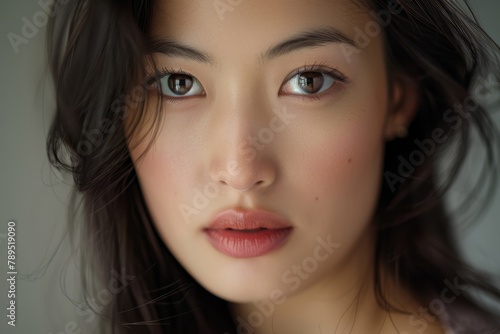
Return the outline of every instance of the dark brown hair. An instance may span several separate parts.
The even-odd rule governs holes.
[[[172,255],[159,237],[145,204],[126,144],[146,117],[144,112],[147,96],[145,88],[146,66],[153,63],[149,49],[151,40],[148,31],[153,1],[123,0],[88,0],[59,3],[48,27],[48,47],[50,66],[56,89],[57,108],[47,141],[48,157],[54,166],[72,173],[76,192],[82,196],[83,223],[69,219],[72,232],[81,232],[81,251],[83,286],[87,296],[93,285],[107,283],[115,272],[124,272],[134,279],[114,294],[106,312],[99,312],[113,333],[236,333],[236,326],[230,315],[227,303],[202,288],[183,268]],[[446,316],[452,326],[467,333],[497,333],[500,326],[493,313],[477,301],[472,292],[477,290],[500,299],[500,292],[486,274],[480,273],[465,262],[456,244],[449,213],[444,206],[443,196],[455,181],[469,149],[472,129],[476,129],[485,149],[486,157],[481,179],[460,208],[473,213],[481,212],[494,189],[498,164],[498,133],[481,103],[486,91],[497,90],[500,75],[497,44],[481,29],[472,13],[447,0],[417,1],[357,0],[358,4],[373,14],[383,28],[390,79],[401,78],[415,82],[419,90],[420,105],[407,137],[386,144],[382,192],[374,224],[378,236],[374,261],[379,265],[375,274],[376,292],[380,305],[389,310],[397,310],[384,296],[380,268],[387,268],[398,282],[417,295],[424,306],[439,297],[447,282],[457,282],[468,287],[453,303],[446,304]],[[447,161],[443,172],[438,156],[446,153]],[[78,212],[76,195],[71,209],[73,214]],[[443,140],[429,142],[438,132]],[[476,200],[481,192],[486,200]],[[124,119],[129,125],[125,130]]]

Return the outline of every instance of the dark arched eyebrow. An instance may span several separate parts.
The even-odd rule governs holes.
[[[331,26],[327,26],[301,32],[284,41],[281,42],[270,48],[258,58],[258,63],[263,64],[267,61],[283,55],[300,49],[324,45],[330,43],[343,43],[359,48],[355,41],[336,28]]]
[[[205,52],[201,51],[177,41],[165,39],[155,38],[151,42],[147,49],[147,53],[160,53],[170,57],[179,57],[203,63],[208,63],[215,67],[216,63],[212,56],[211,56]]]
[[[256,60],[258,64],[263,64],[270,60],[297,50],[324,45],[330,43],[344,43],[357,48],[361,48],[355,42],[345,34],[336,28],[331,26],[326,26],[303,31],[271,47],[259,56]],[[179,57],[203,63],[207,63],[216,68],[217,64],[214,57],[205,52],[184,44],[178,41],[158,38],[154,38],[151,42],[148,48],[148,53],[160,53],[172,57]]]

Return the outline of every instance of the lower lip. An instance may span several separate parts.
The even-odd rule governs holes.
[[[290,228],[278,229],[266,229],[255,231],[251,231],[245,232],[240,230],[210,229],[205,230],[210,242],[214,248],[226,255],[237,258],[248,258],[261,256],[270,252],[283,245],[287,240],[293,228],[289,227]]]

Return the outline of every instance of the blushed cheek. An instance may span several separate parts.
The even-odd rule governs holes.
[[[163,224],[170,219],[165,219],[168,213],[172,214],[176,203],[180,201],[178,198],[180,187],[183,181],[182,175],[179,174],[179,170],[176,166],[176,160],[167,155],[166,151],[159,143],[155,143],[150,149],[142,158],[140,161],[135,161],[134,164],[141,188],[142,193],[155,223],[160,222]],[[138,156],[138,150],[132,153],[133,158]],[[143,149],[146,147],[142,145],[138,149]]]
[[[309,171],[308,183],[304,184],[304,190],[310,188],[303,194],[308,197],[302,199],[307,203],[311,203],[320,212],[325,212],[324,220],[335,220],[344,227],[346,223],[355,224],[366,224],[369,219],[371,211],[377,200],[381,177],[383,151],[382,124],[380,119],[363,120],[361,116],[357,119],[352,119],[323,137],[320,141],[330,145],[313,145],[308,153],[303,171]]]

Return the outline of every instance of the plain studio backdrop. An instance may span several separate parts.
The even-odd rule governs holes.
[[[1,34],[0,49],[0,94],[1,98],[0,125],[0,258],[0,333],[93,333],[91,327],[97,323],[92,315],[82,311],[66,297],[59,284],[61,271],[70,251],[68,242],[63,243],[47,270],[37,270],[46,263],[57,247],[64,233],[71,180],[68,176],[61,176],[50,168],[46,155],[45,142],[54,107],[53,90],[43,77],[47,74],[45,64],[45,38],[46,28],[43,24],[31,35],[26,44],[20,44],[17,51],[11,44],[8,37],[9,33],[22,34],[23,20],[32,20],[42,9],[41,4],[49,1],[28,0],[2,1],[0,30]],[[459,240],[466,257],[475,265],[500,275],[500,190],[486,212],[480,216],[480,221],[471,228],[459,228]],[[10,220],[16,221],[16,263],[18,275],[16,286],[16,327],[7,326],[7,244],[6,239],[7,225]],[[500,44],[500,24],[498,17],[500,10],[500,0],[478,0],[472,3],[485,29]],[[447,200],[452,207],[474,184],[474,175],[478,175],[480,150],[472,150],[474,154],[466,161],[464,173],[460,183],[454,187]],[[78,290],[74,283],[74,264],[70,261],[65,279],[69,298],[78,299]],[[500,128],[500,105],[498,101],[488,106],[496,123]],[[99,296],[93,296],[98,307],[106,303],[106,292]]]

